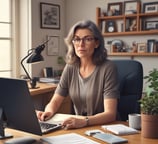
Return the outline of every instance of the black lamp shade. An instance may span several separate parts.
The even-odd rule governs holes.
[[[42,61],[44,61],[44,59],[42,55],[40,54],[34,53],[27,59],[27,63],[34,63]]]

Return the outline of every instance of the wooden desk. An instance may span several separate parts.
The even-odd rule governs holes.
[[[33,89],[29,89],[30,91],[30,93],[34,102],[35,108],[35,109],[40,110],[44,110],[44,109],[46,105],[50,100],[52,97],[57,86],[57,84],[49,83],[37,83],[37,87],[39,88]],[[70,99],[68,96],[64,101],[62,105],[58,111],[60,113],[70,113],[71,111],[71,104]]]
[[[37,83],[37,88],[33,89],[29,89],[30,91],[31,96],[37,96],[39,94],[43,94],[49,92],[54,92],[55,88],[56,90],[57,84],[49,83]]]
[[[37,83],[37,88],[33,89],[30,88],[29,91],[30,89],[30,93],[32,97],[34,103],[35,109],[40,110],[44,110],[44,109],[46,105],[49,101],[53,95],[54,91],[55,90],[57,86],[56,84],[52,84],[51,82],[51,84],[47,83]]]
[[[95,141],[100,142],[101,144],[105,143],[103,141],[95,139],[95,138],[87,136],[84,134],[86,130],[88,130],[99,129],[103,131],[105,130],[101,129],[101,126],[90,126],[92,127],[87,127],[79,129],[65,130],[61,129],[63,130],[58,130],[48,134],[42,136],[42,137],[53,136],[62,134],[71,133],[76,133],[91,139]],[[151,139],[145,138],[141,136],[141,133],[137,134],[133,134],[133,135],[120,136],[125,138],[128,139],[128,144],[158,144],[158,139]],[[28,135],[33,137],[37,139],[40,139],[41,137],[18,131],[9,129],[5,130],[8,132],[11,132],[14,136],[15,137],[25,136]],[[5,140],[1,140],[0,143],[0,144],[4,143]],[[119,123],[127,124],[128,123],[122,122],[116,122]]]

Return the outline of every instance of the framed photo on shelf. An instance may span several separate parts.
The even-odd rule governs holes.
[[[47,55],[51,55],[49,56],[54,55],[58,55],[59,53],[59,36],[48,36],[48,41],[49,39],[47,47]]]
[[[137,49],[138,53],[142,53],[147,52],[147,48],[146,43],[138,43],[137,45]]]
[[[124,9],[125,15],[132,14],[136,14],[138,11],[138,6],[139,2],[136,0],[134,1],[125,1],[124,4]]]
[[[108,15],[111,16],[122,15],[122,2],[119,2],[115,3],[108,3]]]
[[[145,30],[153,30],[158,29],[158,21],[145,21]]]
[[[143,12],[146,13],[158,12],[158,2],[152,2],[150,3],[144,3],[143,6]]]
[[[49,3],[40,3],[40,10],[41,22],[40,20],[41,24],[41,28],[52,29],[60,29],[60,5],[53,4]]]

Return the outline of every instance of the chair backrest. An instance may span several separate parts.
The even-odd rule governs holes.
[[[137,61],[133,60],[113,60],[113,61],[116,65],[118,69],[119,80],[120,84],[120,98],[118,104],[118,112],[121,119],[122,120],[124,121],[128,119],[128,114],[133,113],[140,113],[140,108],[138,100],[140,99],[142,95],[143,81],[143,68],[141,63]]]

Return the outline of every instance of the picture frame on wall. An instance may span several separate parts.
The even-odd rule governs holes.
[[[138,11],[138,6],[139,2],[137,1],[125,1],[124,4],[124,9],[125,15],[132,14],[136,14]]]
[[[118,15],[122,15],[122,4],[123,6],[122,2],[118,2],[116,3],[108,3],[108,15],[111,16],[109,15],[113,16]]]
[[[59,55],[59,36],[48,36],[48,41],[49,39],[47,46],[47,55],[50,56],[55,55]]]
[[[40,3],[40,8],[41,24],[41,28],[50,29],[60,29],[60,5],[53,4],[49,3]]]
[[[143,13],[151,13],[158,12],[158,2],[151,2],[149,3],[144,3],[143,6]]]

